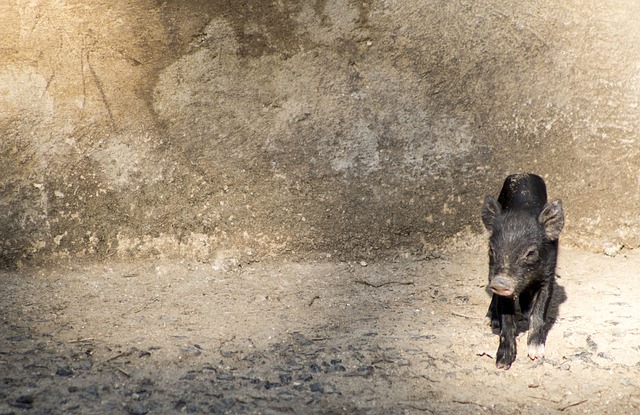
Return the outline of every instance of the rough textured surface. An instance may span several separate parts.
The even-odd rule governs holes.
[[[640,32],[634,19],[640,8],[638,1],[598,2],[420,2],[384,0],[352,1],[103,1],[87,2],[69,0],[53,2],[19,1],[0,5],[0,136],[0,236],[5,263],[72,257],[179,257],[210,261],[221,255],[247,261],[273,256],[357,259],[429,252],[459,233],[479,232],[478,208],[485,193],[496,193],[506,173],[535,170],[548,180],[550,196],[564,199],[568,218],[564,241],[616,254],[622,246],[638,247],[639,160]]]
[[[0,2],[0,345],[0,413],[351,413],[505,413],[638,413],[637,271],[640,261],[631,249],[640,246],[639,187],[640,1],[552,1],[274,0],[57,0]],[[486,246],[480,241],[479,209],[486,193],[497,194],[507,173],[533,171],[546,178],[550,199],[563,199],[567,222],[561,238],[561,259],[557,320],[549,335],[545,363],[531,363],[522,349],[510,372],[493,367],[497,338],[481,325],[486,309]]]
[[[264,262],[247,266],[213,266],[190,262],[117,262],[0,272],[0,414],[146,414],[179,412],[229,414],[510,414],[637,413],[640,406],[640,324],[637,309],[640,281],[636,277],[640,256],[635,252],[614,258],[577,250],[560,251],[559,279],[552,314],[556,319],[549,333],[544,361],[531,362],[526,351],[526,334],[520,335],[518,358],[508,372],[494,368],[498,338],[483,321],[490,299],[484,291],[487,256],[479,246],[471,245],[445,255],[424,260],[406,259],[376,263],[318,263]]]

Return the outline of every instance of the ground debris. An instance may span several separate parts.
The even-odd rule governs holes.
[[[568,414],[574,407],[594,413],[613,411],[631,413],[640,373],[640,348],[633,342],[640,334],[640,322],[624,318],[640,284],[625,291],[611,291],[640,264],[630,260],[608,276],[582,283],[600,257],[579,252],[562,254],[562,261],[572,261],[571,272],[564,272],[560,294],[568,293],[548,336],[545,358],[531,362],[526,353],[526,331],[518,337],[518,357],[508,372],[494,368],[498,338],[481,322],[490,301],[479,280],[460,278],[462,268],[481,269],[485,256],[462,252],[446,260],[414,262],[371,263],[354,271],[340,264],[262,264],[239,270],[232,279],[223,271],[199,270],[163,263],[145,267],[132,278],[104,279],[90,266],[74,275],[46,276],[61,282],[41,291],[40,273],[0,273],[0,414],[21,412],[148,413],[342,413],[367,414],[512,412],[514,407],[526,414],[543,405]],[[371,272],[384,277],[382,285],[360,278],[380,288],[400,283],[420,286],[420,290],[390,289],[362,290],[351,272]],[[597,304],[617,304],[606,317],[620,324],[598,326],[602,316],[597,307],[584,307],[592,292],[598,292]],[[264,293],[277,293],[280,301],[251,301]],[[505,404],[502,390],[519,391]],[[126,267],[113,264],[115,275],[126,275]],[[573,392],[558,400],[552,397],[565,389]],[[621,398],[612,403],[605,398],[615,391]],[[147,305],[144,313],[122,313]],[[41,304],[41,310],[21,307],[25,304]],[[64,300],[71,294],[88,302]],[[633,278],[625,278],[625,285],[635,283]]]

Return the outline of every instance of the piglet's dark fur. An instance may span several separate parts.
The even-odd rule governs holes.
[[[497,201],[493,196],[486,196],[481,213],[483,224],[490,233],[489,246],[489,287],[493,294],[486,319],[493,329],[500,331],[500,342],[496,357],[496,367],[507,370],[516,359],[516,301],[522,313],[529,319],[528,352],[530,359],[543,358],[546,336],[545,326],[554,283],[558,249],[558,239],[564,224],[562,202],[558,200],[548,203],[545,182],[541,177],[533,174],[520,174],[507,176]]]

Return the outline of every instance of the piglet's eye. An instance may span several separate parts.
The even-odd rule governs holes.
[[[532,246],[532,247],[528,248],[524,255],[523,256],[523,260],[528,263],[531,263],[537,261],[538,257],[538,251],[536,247]]]

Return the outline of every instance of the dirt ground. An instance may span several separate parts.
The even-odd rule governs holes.
[[[353,262],[265,263],[239,264],[223,258],[213,263],[153,262],[82,264],[1,272],[0,282],[0,414],[99,413],[148,414],[169,412],[251,414],[403,414],[407,413],[468,414],[634,413],[640,406],[640,321],[637,317],[639,252],[622,250],[614,258],[565,247],[561,249],[554,324],[549,333],[546,359],[532,363],[526,355],[526,332],[519,337],[519,356],[509,371],[496,370],[494,360],[498,339],[482,321],[490,298],[485,292],[486,248],[476,240],[446,253],[420,258],[404,258],[378,263]]]

